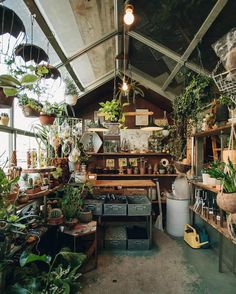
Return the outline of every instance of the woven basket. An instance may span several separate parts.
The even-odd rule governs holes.
[[[175,162],[174,164],[176,169],[181,173],[186,173],[191,169],[191,165],[185,164],[184,164],[181,162]]]
[[[236,213],[236,193],[227,193],[219,192],[217,195],[217,205],[223,210],[230,213]]]

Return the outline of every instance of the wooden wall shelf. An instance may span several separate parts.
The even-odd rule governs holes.
[[[201,182],[191,181],[190,181],[192,184],[199,188],[203,188],[202,189],[210,191],[216,193],[220,192],[221,191],[211,186],[206,185]]]
[[[97,156],[171,156],[170,154],[166,153],[154,153],[156,152],[150,153],[136,153],[124,152],[108,153],[101,153],[87,152],[88,155]]]
[[[176,177],[179,175],[177,174],[97,174],[97,177],[152,177],[156,178],[161,177]]]
[[[231,124],[226,124],[226,125],[216,128],[205,131],[199,132],[193,135],[193,137],[204,137],[218,135],[222,133],[229,133],[231,128]],[[233,125],[236,126],[236,124]]]

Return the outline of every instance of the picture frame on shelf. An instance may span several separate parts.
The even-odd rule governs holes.
[[[119,168],[124,167],[128,166],[127,165],[127,158],[119,158],[118,160],[118,164]]]
[[[118,140],[104,140],[103,145],[104,154],[105,153],[114,153],[119,152],[120,148],[120,141]]]
[[[148,126],[149,120],[149,116],[147,115],[136,115],[135,118],[135,125],[138,126]],[[136,112],[147,112],[150,110],[146,109],[136,109]]]
[[[114,168],[115,166],[115,160],[113,159],[106,159],[106,168]]]
[[[132,166],[137,167],[138,165],[138,158],[129,158],[129,162]]]

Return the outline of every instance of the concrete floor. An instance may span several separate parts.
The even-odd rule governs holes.
[[[146,251],[137,251],[133,252],[129,251],[105,251],[99,254],[98,265],[97,270],[90,272],[83,276],[83,285],[82,294],[168,294],[182,294],[186,293],[197,294],[232,294],[236,293],[236,276],[228,271],[224,273],[218,273],[218,260],[217,256],[213,250],[209,249],[194,250],[185,244],[182,239],[175,239],[155,229],[154,234],[154,245],[152,250]]]

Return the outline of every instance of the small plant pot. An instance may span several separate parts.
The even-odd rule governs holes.
[[[69,95],[67,96],[66,97],[66,103],[71,106],[72,106],[76,105],[78,98],[78,96],[76,95]]]
[[[83,223],[87,223],[91,221],[92,221],[92,211],[82,211],[81,213],[80,211],[79,220]]]
[[[128,168],[127,170],[127,174],[131,175],[132,173],[132,169]]]
[[[164,169],[159,169],[159,174],[165,174],[166,172],[166,170]]]
[[[40,114],[39,119],[41,124],[44,125],[51,125],[53,124],[56,117],[57,116],[53,115]]]
[[[140,167],[139,171],[140,169],[140,175],[144,175],[146,170],[146,168],[144,167]]]
[[[19,196],[18,196],[17,200],[18,204],[24,204],[28,202],[29,200],[29,196],[27,195],[21,195]]]
[[[9,193],[7,196],[8,203],[9,202],[12,204],[14,204],[17,198],[17,194],[19,193],[16,192],[12,192],[14,193]]]
[[[12,96],[7,97],[4,93],[3,90],[3,88],[0,88],[0,108],[6,108],[4,109],[8,108],[7,109],[11,108],[14,100],[14,97]]]
[[[48,218],[48,224],[53,225],[59,225],[63,223],[64,221],[64,217],[62,214],[60,217],[54,218]]]
[[[40,116],[40,112],[36,110],[31,107],[26,105],[27,106],[24,106],[22,107],[22,111],[25,117],[34,118],[34,117],[38,117]]]
[[[206,173],[202,173],[202,176],[203,184],[208,185],[209,182],[208,181],[210,177],[210,175]]]
[[[236,213],[236,193],[227,193],[219,192],[217,195],[217,205],[223,210],[230,213]]]
[[[0,117],[0,125],[8,126],[9,122],[9,117],[1,116]]]

